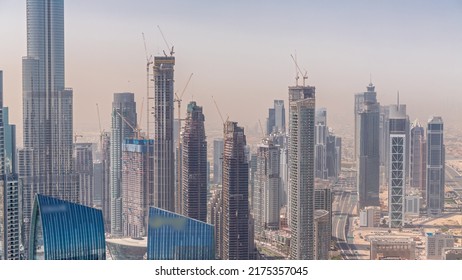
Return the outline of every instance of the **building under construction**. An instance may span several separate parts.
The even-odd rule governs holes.
[[[148,209],[152,202],[150,199],[152,195],[153,173],[149,168],[148,160],[152,158],[153,150],[153,140],[139,139],[126,139],[122,147],[122,206],[123,236],[140,237],[146,236],[147,232],[146,228],[148,216]]]
[[[187,116],[182,137],[182,191],[183,195],[182,204],[182,211],[185,216],[205,222],[207,221],[207,185],[208,181],[207,172],[207,145],[204,124],[205,118],[201,107],[197,106],[196,102],[193,101],[188,104],[187,111]]]

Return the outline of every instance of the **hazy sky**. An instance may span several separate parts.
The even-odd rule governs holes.
[[[422,1],[260,1],[238,0],[229,1],[197,0],[130,1],[110,0],[67,0],[65,4],[66,64],[66,86],[74,88],[74,130],[78,133],[99,130],[95,103],[99,103],[103,128],[110,129],[110,108],[114,92],[131,91],[135,93],[138,105],[146,94],[145,81],[145,53],[141,33],[145,33],[149,52],[157,56],[166,47],[156,26],[160,25],[169,42],[176,47],[175,91],[181,91],[190,73],[194,75],[183,100],[183,109],[192,96],[204,109],[207,127],[220,130],[220,121],[211,97],[215,96],[223,114],[244,125],[255,126],[259,119],[264,122],[273,99],[287,99],[287,87],[294,84],[295,69],[289,54],[297,52],[299,65],[308,70],[308,84],[316,86],[317,106],[328,108],[328,124],[336,129],[346,125],[352,126],[354,93],[365,91],[371,73],[381,104],[394,103],[399,89],[402,103],[406,103],[411,119],[420,118],[425,122],[431,114],[442,115],[447,122],[455,124],[462,119],[460,108],[462,101],[462,0]],[[11,121],[18,125],[18,133],[22,133],[22,120],[21,57],[26,55],[26,0],[0,0],[0,67],[4,72],[4,97],[6,106],[11,107]]]

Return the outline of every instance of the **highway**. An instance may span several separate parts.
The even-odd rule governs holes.
[[[337,194],[334,196],[333,209],[333,220],[332,233],[334,238],[337,242],[337,247],[341,252],[341,256],[345,259],[350,259],[354,260],[358,258],[355,245],[348,242],[348,236],[352,235],[350,232],[351,225],[353,215],[353,211],[356,205],[357,199],[357,195],[353,192],[352,194],[351,190],[341,190],[334,192]]]

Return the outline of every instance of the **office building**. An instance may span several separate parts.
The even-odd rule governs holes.
[[[314,204],[315,210],[324,210],[328,212],[328,222],[329,232],[332,232],[332,191],[330,187],[319,187],[315,185],[315,193]],[[330,239],[331,235],[329,235]]]
[[[74,149],[75,166],[75,170],[76,174],[77,174],[80,192],[79,198],[80,204],[91,207],[93,207],[94,188],[93,181],[94,177],[93,170],[93,158],[92,143],[76,143]]]
[[[405,212],[406,216],[418,217],[420,214],[421,202],[422,200],[420,196],[412,195],[409,195],[405,196]]]
[[[360,211],[360,227],[380,227],[381,211],[380,207],[376,206],[369,206],[362,209]]]
[[[406,105],[401,105],[399,103],[395,106],[390,106],[389,111],[389,140],[388,142],[390,146],[388,150],[390,153],[388,157],[389,161],[388,166],[388,184],[389,188],[388,192],[389,216],[389,227],[396,228],[401,228],[404,224],[405,203],[404,199],[406,191],[406,172],[408,165],[406,147],[407,140],[406,123]]]
[[[214,139],[213,144],[213,183],[216,184],[222,184],[222,164],[223,151],[224,143],[222,138],[217,138],[219,139]]]
[[[419,190],[423,194],[425,193],[426,169],[425,162],[426,162],[425,158],[426,154],[425,150],[426,146],[425,135],[425,130],[418,120],[415,120],[411,126],[410,135],[411,139],[410,144],[410,187]]]
[[[114,236],[122,236],[123,232],[122,213],[122,146],[126,139],[129,138],[134,137],[134,129],[137,125],[136,103],[135,102],[133,93],[115,93],[112,105],[112,119],[110,143],[110,166],[111,176],[110,180],[111,198],[111,229],[110,233]]]
[[[173,104],[174,100],[174,71],[175,59],[173,56],[165,57],[154,57],[154,139],[154,206],[170,211],[179,213],[181,207],[179,206],[181,192],[175,190],[174,142],[173,133],[174,108]],[[175,194],[177,199],[177,204],[175,207]]]
[[[123,236],[127,236],[137,238],[142,237],[147,235],[148,208],[152,203],[152,192],[153,178],[152,165],[147,164],[149,160],[153,156],[153,140],[137,139],[125,139],[122,149],[122,212]]]
[[[315,130],[315,88],[310,86],[290,86],[289,91],[289,143],[288,147],[289,151],[289,197],[291,241],[291,245],[290,259],[311,260],[315,259],[315,250],[314,246],[315,242],[314,213],[314,172],[315,168],[314,164]]]
[[[223,185],[222,189],[223,209],[223,254],[222,258],[226,260],[249,260],[249,166],[248,161],[245,155],[246,138],[243,128],[238,126],[236,122],[227,121],[224,126],[224,141],[223,164]]]
[[[445,247],[446,248],[450,248],[454,247],[455,243],[455,239],[454,236],[440,233],[432,233],[428,232],[430,233],[426,233],[426,255],[427,259],[432,260],[439,260],[443,259],[443,255]]]
[[[22,58],[23,98],[23,148],[30,152],[29,158],[20,160],[26,165],[20,168],[20,178],[23,182],[23,217],[25,236],[29,236],[32,204],[36,193],[47,195],[73,202],[79,202],[79,192],[77,179],[74,173],[73,150],[73,90],[65,87],[64,10],[64,0],[28,0],[26,5],[27,9],[27,56]],[[28,244],[27,240],[23,240],[24,244]]]
[[[9,107],[3,107],[3,117],[4,135],[5,157],[5,169],[7,173],[13,174],[17,174],[17,159],[16,136],[16,125],[9,123]]]
[[[182,204],[183,215],[198,220],[205,222],[207,221],[207,188],[208,184],[207,169],[207,146],[204,123],[205,119],[201,106],[197,106],[196,102],[193,101],[188,104],[187,113],[184,130],[182,137],[183,153],[182,163],[183,205]]]
[[[275,146],[271,138],[264,138],[257,148],[257,165],[255,177],[255,185],[253,193],[253,199],[254,203],[253,208],[254,226],[256,238],[261,237],[265,229],[274,230],[279,229],[279,216],[280,204],[279,199],[281,180],[279,173],[280,169],[279,156],[279,150],[277,146]]]
[[[427,214],[430,216],[438,216],[442,214],[444,210],[445,173],[445,150],[443,134],[444,124],[441,117],[436,116],[431,118],[428,123],[427,130],[427,150],[426,195]]]
[[[327,178],[338,178],[341,172],[342,140],[341,142],[342,138],[337,136],[330,130],[326,141],[326,160]]]
[[[106,260],[106,252],[104,226],[102,211],[97,209],[42,195],[38,194],[35,197],[32,215],[29,257],[30,260]]]
[[[286,128],[285,121],[285,112],[284,101],[282,100],[274,100],[274,106],[273,108],[269,108],[267,122],[267,128],[266,135],[269,135],[273,133],[284,133]]]
[[[147,260],[211,260],[215,259],[214,226],[207,223],[155,207],[150,207],[149,212],[147,251]]]
[[[111,232],[111,162],[110,164],[111,156],[111,133],[105,132],[100,135],[100,160],[102,165],[101,184],[101,208],[102,208],[105,227],[106,232]]]
[[[327,179],[328,173],[326,161],[327,157],[326,153],[328,132],[327,121],[327,112],[325,108],[321,108],[316,110],[315,123],[315,177],[322,179]]]
[[[380,163],[379,152],[379,127],[380,107],[376,97],[375,86],[371,83],[367,88],[367,92],[361,93],[355,95],[355,148],[357,171],[357,187],[359,199],[359,208],[363,208],[367,206],[379,206],[379,167]]]

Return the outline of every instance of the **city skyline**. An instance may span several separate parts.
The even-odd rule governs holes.
[[[320,3],[295,1],[293,5],[286,6],[276,2],[255,3],[215,3],[204,1],[194,5],[180,1],[152,3],[145,1],[136,1],[130,4],[118,1],[92,3],[91,11],[84,8],[89,2],[70,3],[65,4],[66,22],[66,83],[74,88],[75,131],[80,133],[98,131],[94,103],[109,104],[113,92],[134,91],[139,108],[145,92],[145,55],[141,33],[145,32],[149,55],[161,54],[165,44],[156,26],[161,26],[169,43],[174,46],[179,63],[176,75],[177,88],[182,88],[191,72],[196,73],[184,98],[187,103],[192,97],[204,106],[204,114],[210,115],[207,130],[221,130],[219,118],[210,96],[215,96],[222,110],[245,126],[253,127],[265,115],[265,108],[250,109],[257,100],[270,104],[273,99],[285,98],[286,84],[293,83],[295,73],[290,54],[297,52],[299,65],[307,70],[310,83],[317,84],[320,105],[329,109],[332,126],[335,130],[345,123],[351,125],[351,115],[339,104],[352,102],[350,98],[372,75],[372,82],[381,89],[381,104],[392,104],[396,90],[400,90],[402,102],[416,105],[409,109],[409,115],[426,121],[430,115],[441,115],[444,110],[447,125],[456,124],[457,110],[448,100],[456,97],[461,84],[457,76],[457,66],[462,60],[462,55],[456,51],[462,44],[459,21],[462,5],[456,1],[431,2],[421,1],[370,3],[359,1]],[[4,0],[0,5],[0,24],[13,27],[5,28],[5,44],[0,52],[0,68],[4,70],[5,105],[14,108],[21,108],[21,58],[25,53],[25,1]],[[11,120],[18,125],[18,143],[22,138],[21,111],[17,109],[11,111]],[[102,124],[107,130],[110,126],[110,105],[100,107]],[[437,90],[444,97],[435,105],[430,98]],[[298,26],[306,26],[310,35],[301,39]],[[244,114],[232,113],[241,106],[245,106]],[[275,23],[271,20],[280,10],[282,15]],[[226,11],[237,16],[238,21],[234,25],[234,17],[226,16]],[[246,63],[247,71],[240,71],[244,61],[253,63]],[[149,9],[168,5],[170,9]],[[119,21],[122,11],[127,20]],[[202,59],[205,55],[209,58],[205,64]],[[240,83],[230,82],[229,76]],[[217,22],[213,27],[206,22]],[[114,74],[109,68],[118,68]],[[259,84],[257,88],[246,84]],[[302,16],[305,10],[310,16]],[[85,13],[85,22],[80,20]],[[247,100],[243,105],[238,100]],[[290,8],[294,14],[289,17]]]

